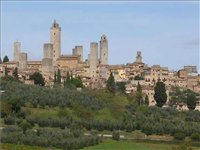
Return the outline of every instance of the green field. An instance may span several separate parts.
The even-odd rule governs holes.
[[[120,141],[106,140],[106,141],[98,145],[85,148],[82,150],[171,150],[173,146],[174,147],[177,147],[177,145],[169,144],[161,144],[147,143],[141,142],[129,141],[131,140],[127,141]],[[194,148],[191,149],[193,150],[200,150],[200,148],[196,147]]]

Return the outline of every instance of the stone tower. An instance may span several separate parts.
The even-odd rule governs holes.
[[[141,51],[137,51],[136,62],[137,63],[142,63],[142,58]]]
[[[105,65],[109,64],[108,63],[108,43],[107,38],[104,34],[101,36],[100,45],[100,64]]]
[[[61,53],[61,28],[60,28],[58,23],[54,20],[53,24],[50,31],[50,43],[53,44],[53,64],[56,65],[56,59],[60,57]]]
[[[90,44],[90,50],[89,59],[89,63],[90,69],[89,67],[90,72],[89,70],[90,74],[90,77],[96,77],[96,73],[98,64],[98,43],[93,42],[91,43]]]
[[[27,67],[27,61],[28,57],[27,59],[27,53],[22,52],[20,53],[19,54],[19,69],[20,71],[24,71]]]
[[[21,43],[19,42],[14,42],[14,46],[13,44],[14,48],[14,54],[13,61],[15,61],[19,62],[19,55],[21,51]]]
[[[80,61],[83,62],[83,46],[75,46],[75,48],[73,48],[73,53],[72,51],[73,55],[80,55]]]
[[[43,53],[44,51],[44,58],[42,60],[42,73],[44,74],[49,73],[53,73],[53,69],[54,71],[53,66],[53,45],[49,43],[45,43],[47,44],[44,44]]]

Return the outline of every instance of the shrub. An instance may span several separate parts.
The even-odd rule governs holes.
[[[32,126],[29,122],[25,121],[24,121],[20,123],[19,126],[23,131],[25,133],[28,128],[29,130]]]
[[[4,118],[4,123],[8,125],[12,125],[15,124],[15,118],[11,116],[7,116],[9,117]]]
[[[191,139],[194,141],[200,141],[200,134],[196,133],[194,133],[191,135]]]
[[[120,133],[118,131],[114,131],[112,135],[112,139],[115,140],[119,141],[120,139]]]
[[[179,140],[184,140],[185,138],[185,134],[181,132],[176,133],[174,135],[174,139]]]

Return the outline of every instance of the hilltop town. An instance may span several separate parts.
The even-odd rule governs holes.
[[[109,65],[109,55],[108,40],[106,35],[102,35],[99,43],[95,42],[90,42],[90,52],[87,59],[83,58],[83,45],[76,45],[72,50],[72,54],[69,55],[61,54],[61,28],[58,23],[54,21],[50,30],[50,42],[43,45],[43,59],[36,61],[29,61],[27,53],[21,51],[21,43],[17,41],[14,44],[14,54],[13,61],[9,61],[1,64],[0,71],[0,76],[5,76],[5,70],[7,69],[9,75],[12,75],[15,68],[17,67],[18,71],[19,79],[26,84],[33,84],[33,80],[30,80],[30,76],[35,72],[40,72],[45,79],[45,86],[53,86],[54,82],[54,75],[59,69],[61,73],[61,82],[63,83],[67,76],[68,71],[69,73],[76,77],[79,76],[83,82],[85,87],[96,88],[106,88],[106,82],[108,78],[109,78],[111,71],[115,79],[115,82],[126,82],[125,88],[126,86],[125,92],[129,94],[136,92],[138,81],[143,88],[143,92],[149,97],[149,105],[151,106],[156,104],[153,96],[155,83],[159,80],[165,83],[167,90],[167,94],[168,96],[172,86],[173,87],[179,87],[183,89],[189,89],[197,93],[200,93],[200,75],[197,71],[197,66],[192,65],[184,66],[180,70],[176,71],[170,71],[168,67],[164,67],[157,65],[149,66],[142,61],[142,52],[137,50],[135,61],[133,59],[133,62],[121,65]]]

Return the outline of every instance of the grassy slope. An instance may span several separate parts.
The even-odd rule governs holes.
[[[147,143],[141,142],[129,141],[131,140],[127,141],[120,141],[106,140],[106,141],[98,145],[85,148],[82,150],[171,150],[171,148],[176,146],[177,145],[167,144],[161,144]],[[193,150],[197,150],[200,148],[193,148]]]

